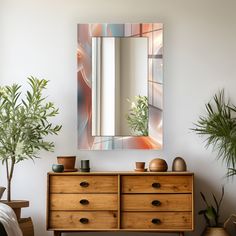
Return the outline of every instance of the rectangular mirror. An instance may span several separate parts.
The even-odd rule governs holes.
[[[93,23],[91,24],[78,24],[77,31],[78,42],[77,51],[77,90],[78,106],[77,110],[78,130],[78,148],[86,150],[136,149],[152,149],[161,150],[163,143],[163,100],[163,23],[125,23],[121,24],[101,23]],[[133,47],[133,45],[140,45],[137,47]]]
[[[92,136],[148,136],[148,105],[140,102],[145,101],[148,95],[147,91],[148,65],[148,42],[147,38],[135,37],[131,38],[119,37],[93,37],[92,40]],[[138,107],[135,107],[136,102],[140,104],[140,111],[137,112]]]

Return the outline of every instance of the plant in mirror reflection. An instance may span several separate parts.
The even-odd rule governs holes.
[[[143,96],[140,95],[136,96],[134,101],[132,101],[129,99],[126,100],[131,104],[131,108],[129,110],[129,114],[126,115],[126,118],[129,126],[132,131],[133,136],[134,135],[137,135],[148,136],[148,100],[147,96]]]

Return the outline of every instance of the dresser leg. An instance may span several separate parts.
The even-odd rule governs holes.
[[[54,236],[61,236],[61,232],[59,231],[54,231]]]
[[[179,236],[184,236],[184,232],[179,232]]]

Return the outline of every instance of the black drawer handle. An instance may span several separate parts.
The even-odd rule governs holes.
[[[151,222],[154,224],[160,224],[161,222],[161,220],[157,218],[154,218],[154,220],[153,218]]]
[[[154,206],[160,206],[161,204],[162,203],[158,200],[153,200],[151,204]]]
[[[159,183],[152,183],[152,187],[155,188],[159,189],[161,186],[161,184]]]
[[[85,218],[81,218],[80,221],[82,224],[88,224],[89,223],[89,219]]]
[[[81,199],[80,202],[80,204],[84,205],[88,205],[89,203],[90,202],[86,199]]]
[[[80,186],[83,187],[88,187],[89,185],[89,183],[85,181],[84,181],[80,183]]]

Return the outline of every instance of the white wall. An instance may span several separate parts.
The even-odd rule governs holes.
[[[194,171],[196,176],[196,211],[200,210],[199,190],[218,192],[221,184],[227,182],[223,178],[225,169],[220,162],[215,161],[216,153],[204,149],[203,139],[197,136],[189,130],[200,114],[204,113],[204,103],[219,89],[224,87],[236,104],[236,62],[235,58],[236,52],[236,0],[230,0],[123,0],[40,0],[0,0],[0,84],[16,82],[25,84],[25,76],[32,75],[46,78],[51,80],[47,91],[49,96],[60,108],[60,114],[55,121],[62,123],[63,129],[59,136],[55,137],[56,145],[55,153],[41,153],[42,159],[34,162],[29,161],[19,164],[16,169],[13,186],[13,199],[29,199],[31,204],[29,209],[24,210],[24,215],[31,215],[34,221],[36,236],[53,235],[45,232],[46,174],[50,169],[52,163],[56,162],[56,156],[66,154],[77,154],[79,158],[89,158],[92,163],[92,170],[133,170],[135,160],[142,160],[148,161],[155,157],[162,156],[168,161],[169,165],[174,157],[180,155],[186,159],[189,170]],[[116,151],[78,151],[76,145],[76,25],[81,22],[164,22],[164,28],[164,147],[163,151],[142,151],[138,150]],[[236,181],[226,185],[226,195],[222,215],[226,216],[232,212],[236,212],[235,198],[236,192]],[[203,226],[203,220],[196,215],[196,232],[187,234],[198,236]],[[0,183],[5,185],[5,174],[0,172]],[[119,235],[138,235],[137,233],[129,234],[123,233]]]

